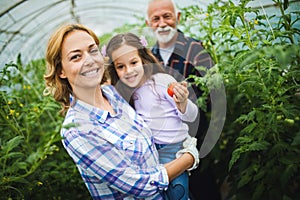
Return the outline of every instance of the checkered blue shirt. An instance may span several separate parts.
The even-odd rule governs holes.
[[[112,114],[106,111],[97,108],[78,100],[72,103],[65,118],[61,132],[63,145],[76,164],[83,179],[93,199],[162,199],[160,192],[168,187],[168,178],[166,170],[158,161],[158,155],[153,143],[153,139],[150,130],[141,118],[135,112],[123,98],[118,94],[113,86],[108,85],[101,88],[104,95],[110,102],[116,114]],[[71,102],[75,100],[71,96]]]

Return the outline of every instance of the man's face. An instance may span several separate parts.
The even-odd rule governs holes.
[[[148,19],[146,22],[149,27],[151,27],[155,34],[159,42],[163,43],[167,43],[171,41],[176,35],[177,30],[177,24],[179,15],[176,16],[175,9],[171,1],[167,0],[162,0],[164,1],[154,1],[149,4],[147,13],[148,15]]]

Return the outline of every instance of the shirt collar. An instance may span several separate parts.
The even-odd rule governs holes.
[[[106,120],[109,114],[109,112],[98,108],[87,103],[78,99],[75,99],[71,94],[70,99],[71,107],[75,110],[88,114],[91,118],[95,118],[98,121],[102,123],[104,123]],[[98,89],[101,89],[103,94],[108,100],[116,113],[119,113],[119,110],[116,98],[114,96],[113,92],[110,87],[106,86],[103,86]],[[110,114],[112,117],[114,116]]]

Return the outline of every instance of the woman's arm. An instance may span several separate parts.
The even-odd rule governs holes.
[[[98,184],[105,183],[111,188],[124,194],[131,195],[138,198],[143,198],[150,197],[156,194],[160,188],[167,188],[169,181],[168,173],[164,166],[154,162],[150,162],[141,158],[140,163],[131,161],[131,157],[137,159],[139,155],[150,154],[154,152],[148,151],[146,152],[142,151],[149,148],[141,148],[141,151],[137,152],[136,155],[127,155],[125,151],[120,147],[118,148],[114,145],[96,134],[78,134],[76,130],[67,132],[63,143],[67,151],[73,159],[76,164],[81,170],[80,172],[84,174],[88,179],[84,179],[85,183],[91,180],[97,180]],[[101,135],[107,134],[111,135],[104,130]],[[150,160],[154,159],[150,155],[146,155]],[[142,164],[144,168],[139,168]],[[137,151],[134,147],[130,146]],[[91,179],[88,178],[90,175]]]
[[[164,165],[166,169],[169,178],[169,182],[175,178],[186,170],[190,171],[198,167],[200,161],[199,158],[199,152],[197,148],[197,139],[193,137],[188,136],[186,140],[183,143],[183,145],[184,149],[179,150],[176,154],[177,159],[174,160]]]
[[[169,177],[169,181],[171,181],[175,178],[181,174],[185,171],[193,166],[195,160],[193,156],[189,153],[184,153],[182,156],[164,165],[167,171],[168,177]]]

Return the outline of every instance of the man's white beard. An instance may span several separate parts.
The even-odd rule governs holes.
[[[170,42],[175,35],[177,31],[176,29],[169,26],[168,26],[164,28],[160,28],[160,27],[155,30],[155,35],[157,39],[159,42],[164,44]],[[168,35],[162,35],[158,33],[161,31],[170,31]]]

